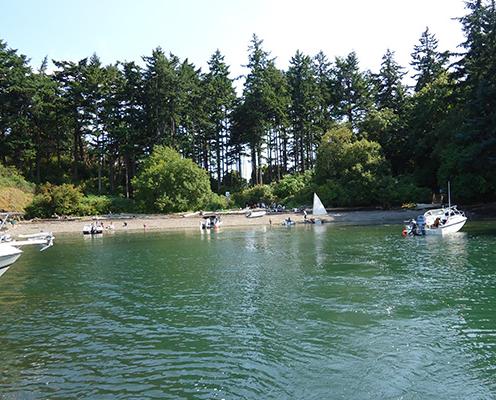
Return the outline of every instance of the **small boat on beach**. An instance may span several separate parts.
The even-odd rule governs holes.
[[[83,226],[83,231],[82,231],[84,235],[89,235],[102,234],[103,232],[103,226],[99,224],[91,223],[93,224],[87,224]]]
[[[320,199],[316,193],[314,193],[312,212],[312,217],[307,219],[305,214],[305,223],[317,224],[321,224],[324,223],[324,220],[314,217],[318,217],[327,216],[327,211],[323,205],[322,201]]]
[[[246,215],[247,218],[257,218],[265,216],[267,213],[267,211],[265,210],[260,210],[258,211],[249,211]]]
[[[296,222],[289,217],[287,218],[281,223],[282,225],[287,227],[292,226],[296,224]]]
[[[215,215],[211,215],[213,216],[205,216],[203,221],[200,222],[200,228],[201,230],[205,230],[219,228],[222,223],[221,218]]]

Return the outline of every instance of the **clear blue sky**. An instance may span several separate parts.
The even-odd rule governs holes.
[[[51,59],[77,61],[96,52],[105,64],[125,60],[141,62],[141,56],[151,55],[151,50],[159,46],[183,59],[187,58],[205,71],[207,61],[217,48],[223,52],[234,76],[243,73],[241,66],[247,62],[247,48],[253,32],[264,40],[264,48],[277,58],[277,65],[283,69],[297,49],[313,56],[321,49],[331,60],[336,56],[344,56],[352,50],[357,52],[362,68],[376,71],[387,48],[395,51],[397,62],[408,67],[412,50],[427,25],[440,41],[440,50],[454,50],[463,39],[460,23],[452,19],[465,14],[463,0],[305,0],[154,0],[0,0],[0,38],[30,58],[36,68],[46,54]]]

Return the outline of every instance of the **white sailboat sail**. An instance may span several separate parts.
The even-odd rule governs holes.
[[[320,199],[316,193],[314,193],[313,205],[312,214],[315,216],[320,216],[327,215],[327,212]]]

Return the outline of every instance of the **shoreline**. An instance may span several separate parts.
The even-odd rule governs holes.
[[[152,214],[140,215],[117,215],[97,217],[91,217],[21,221],[13,225],[9,225],[7,232],[13,236],[21,234],[31,234],[46,230],[54,234],[65,233],[82,233],[83,226],[95,222],[103,223],[104,229],[112,225],[114,229],[105,229],[104,231],[114,232],[127,231],[157,231],[183,229],[199,229],[201,223],[204,219],[200,213],[159,215]],[[401,224],[405,221],[418,215],[420,211],[412,210],[361,210],[359,211],[339,211],[329,212],[327,217],[321,218],[327,223],[343,223],[355,225],[364,225],[394,223]],[[256,218],[247,218],[244,212],[214,213],[204,213],[204,216],[213,215],[220,215],[222,222],[222,227],[240,227],[281,225],[283,221],[289,217],[299,225],[304,225],[304,218],[302,213],[288,212],[269,214]],[[313,217],[309,214],[308,218]]]
[[[179,214],[120,214],[92,217],[78,217],[63,219],[49,219],[25,221],[20,221],[13,225],[8,225],[6,232],[13,236],[21,234],[31,234],[46,231],[56,234],[67,233],[82,233],[83,226],[95,222],[99,222],[105,227],[113,225],[114,229],[107,229],[103,231],[115,232],[160,231],[183,229],[199,229],[204,216],[217,215],[221,217],[223,227],[277,226],[282,224],[285,219],[289,217],[299,225],[304,225],[303,213],[285,212],[269,214],[256,218],[249,218],[245,216],[246,210],[222,212],[206,212],[202,214],[198,212]],[[326,223],[335,224],[363,225],[384,224],[393,224],[402,225],[405,221],[416,217],[425,211],[420,210],[392,209],[394,210],[335,209],[329,211],[327,216],[322,218]],[[471,220],[482,220],[495,217],[492,209],[486,210],[476,207],[467,209],[467,214]],[[308,218],[313,217],[309,213]]]

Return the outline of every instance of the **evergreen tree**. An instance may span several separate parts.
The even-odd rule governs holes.
[[[408,134],[408,130],[405,125],[405,116],[407,95],[406,88],[402,83],[402,79],[404,75],[403,69],[394,59],[394,52],[387,50],[382,59],[381,67],[378,74],[373,75],[373,79],[375,86],[374,94],[375,98],[376,108],[369,111],[364,119],[364,122],[360,125],[364,135],[380,144],[385,154],[386,158],[390,161],[393,172],[397,174],[405,172],[409,167]]]
[[[177,71],[180,62],[178,58],[172,55],[168,58],[160,47],[152,51],[152,56],[143,58],[146,64],[145,70],[143,75],[144,79],[144,101],[145,121],[148,141],[147,145],[148,153],[155,144],[165,144],[173,147],[177,147],[177,131],[179,90],[180,86]]]
[[[83,59],[78,62],[54,61],[55,66],[59,69],[54,72],[54,78],[58,85],[60,97],[60,110],[66,117],[67,127],[68,131],[72,131],[71,138],[71,147],[72,181],[76,182],[85,177],[85,167],[87,151],[84,141],[85,129],[89,125],[88,121],[89,117],[84,87],[84,76],[87,65],[87,59]]]
[[[433,82],[439,75],[445,71],[445,66],[448,60],[448,52],[438,52],[438,41],[434,34],[430,33],[428,26],[419,39],[419,44],[414,46],[414,50],[411,54],[412,60],[410,64],[416,72],[412,77],[416,79],[415,92],[418,92],[428,84]]]
[[[32,104],[30,116],[30,129],[33,133],[35,157],[32,177],[35,183],[39,184],[48,180],[57,182],[57,171],[60,175],[61,169],[61,156],[62,150],[66,145],[66,139],[64,123],[64,117],[59,113],[58,88],[56,82],[46,73],[47,59],[45,58],[38,72],[33,75],[33,94],[31,102]],[[54,154],[56,158],[53,159]]]
[[[3,163],[13,164],[22,171],[27,173],[26,166],[30,164],[30,159],[34,151],[35,144],[31,134],[26,134],[29,130],[29,115],[32,102],[33,91],[32,72],[26,56],[17,54],[17,50],[8,48],[6,43],[0,40],[0,156]]]
[[[404,107],[406,96],[406,89],[402,82],[402,79],[405,74],[402,67],[394,60],[394,53],[388,49],[383,57],[379,74],[375,75],[376,93],[376,102],[378,109],[388,108],[398,113],[400,113]]]
[[[289,112],[293,137],[293,153],[295,170],[303,172],[307,169],[312,167],[315,157],[315,138],[317,129],[316,124],[318,117],[317,113],[319,109],[319,90],[314,72],[311,58],[297,51],[290,61],[290,65],[287,72],[287,76],[291,99],[291,103],[289,108]]]
[[[496,166],[496,57],[496,10],[494,1],[473,0],[466,2],[469,14],[460,19],[467,39],[462,45],[466,52],[457,64],[456,76],[460,79],[458,97],[461,100],[455,110],[458,116],[463,116],[463,122],[453,125],[454,136],[452,143],[446,149],[443,156],[444,161],[439,176],[440,180],[451,176],[455,177],[454,187],[463,188],[463,197],[475,200],[496,198],[496,178],[493,172]]]
[[[360,123],[366,115],[372,104],[370,79],[365,74],[360,71],[358,59],[355,52],[351,52],[346,58],[337,57],[335,63],[331,85],[335,115],[339,121],[345,121],[349,123],[353,129],[357,129]]]
[[[235,114],[236,118],[235,123],[235,131],[239,138],[239,142],[247,144],[250,149],[252,173],[251,181],[255,184],[262,183],[262,171],[263,153],[266,143],[266,134],[271,126],[271,120],[275,110],[275,106],[274,102],[275,98],[274,88],[270,84],[268,71],[273,71],[274,60],[269,58],[269,53],[262,49],[263,42],[254,34],[249,47],[248,67],[250,71],[246,77],[242,98]]]
[[[332,93],[331,88],[332,66],[324,53],[321,51],[313,58],[313,68],[317,86],[316,99],[317,103],[316,122],[317,133],[316,142],[319,143],[322,135],[330,129],[333,123],[332,114],[333,116],[332,103]]]
[[[229,161],[227,160],[228,148],[228,142],[230,127],[230,120],[236,97],[233,80],[229,78],[229,67],[225,64],[224,57],[218,49],[208,61],[209,71],[205,76],[203,80],[204,90],[203,95],[207,102],[207,119],[209,123],[207,129],[206,135],[212,144],[212,157],[214,161],[217,185],[217,191],[220,191],[224,175],[228,173]]]

